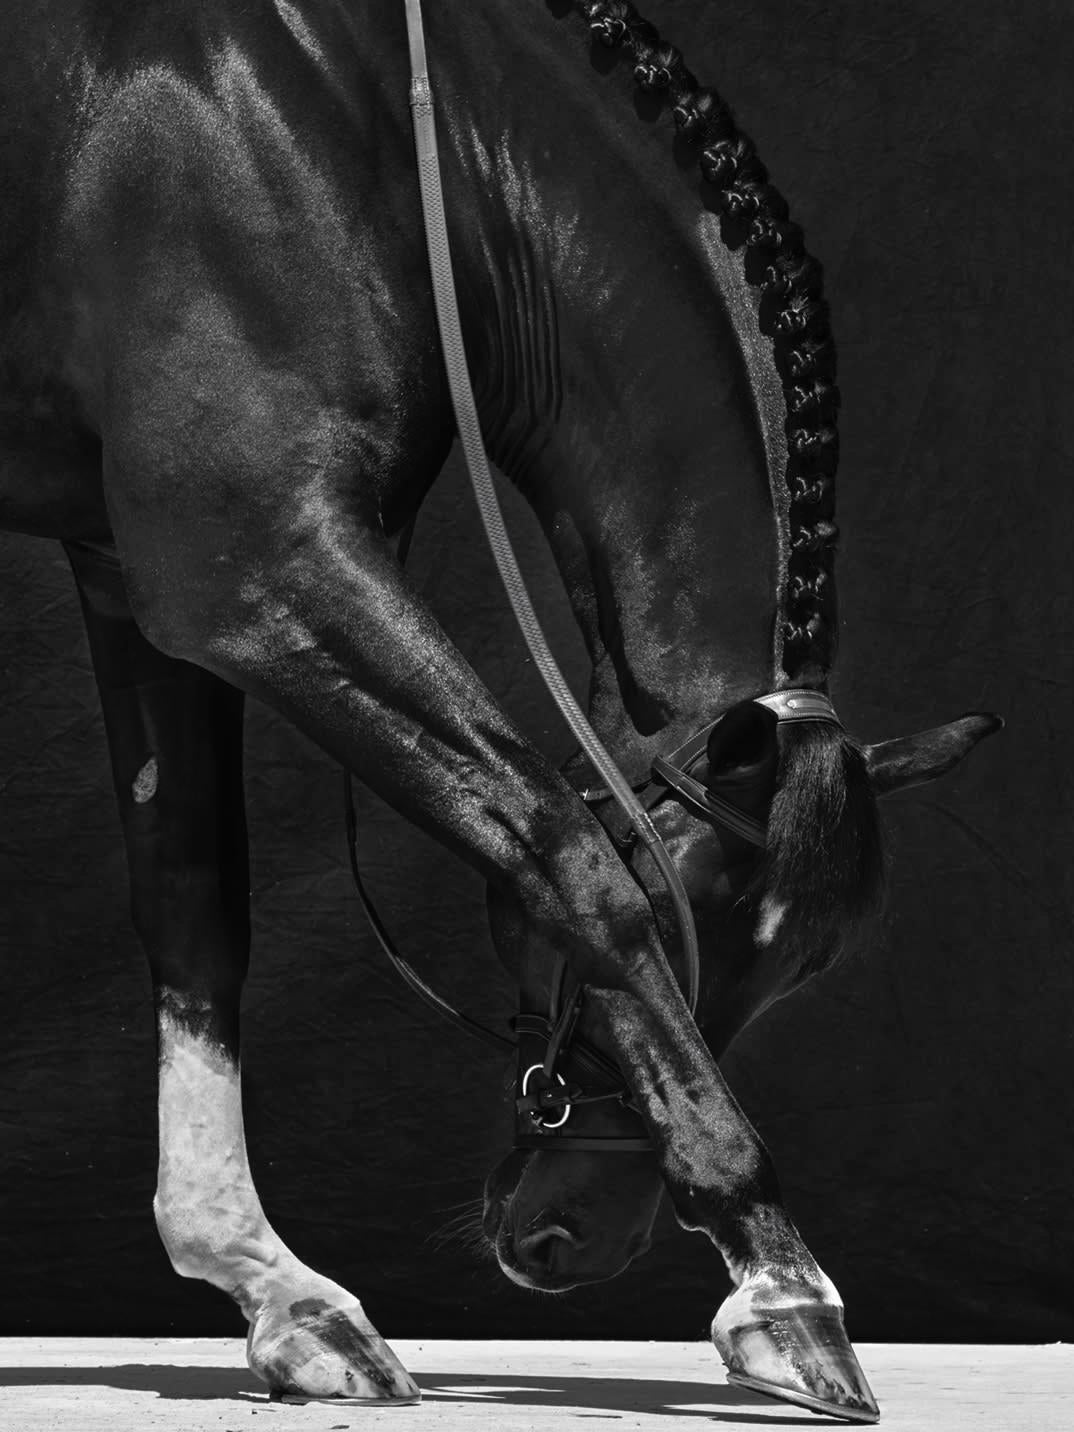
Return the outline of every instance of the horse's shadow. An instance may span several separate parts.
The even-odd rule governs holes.
[[[604,1418],[633,1413],[749,1423],[760,1426],[806,1422],[810,1427],[845,1426],[839,1419],[824,1418],[753,1394],[718,1382],[584,1375],[557,1376],[516,1374],[490,1377],[479,1374],[416,1374],[425,1402],[462,1403],[469,1401],[500,1405],[521,1405],[537,1409],[576,1408],[575,1417]]]
[[[453,1372],[416,1374],[426,1404],[485,1404],[491,1406],[522,1406],[549,1410],[565,1407],[576,1408],[575,1417],[614,1420],[637,1413],[775,1426],[800,1423],[815,1427],[844,1425],[835,1419],[819,1417],[719,1383],[585,1375],[491,1375]],[[94,1367],[29,1367],[0,1369],[0,1387],[76,1386],[113,1388],[125,1391],[155,1392],[162,1399],[183,1401],[216,1400],[267,1403],[264,1385],[248,1370],[230,1367],[126,1364]]]

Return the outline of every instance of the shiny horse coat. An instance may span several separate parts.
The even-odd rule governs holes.
[[[834,651],[834,360],[816,266],[751,146],[722,105],[627,4],[442,0],[426,16],[463,325],[489,454],[529,499],[546,533],[594,664],[589,716],[631,780],[723,712],[698,774],[768,828],[766,854],[669,799],[654,816],[690,894],[705,963],[697,1021],[679,991],[674,927],[646,857],[619,845],[574,792],[585,771],[554,772],[485,690],[407,581],[392,544],[438,474],[453,436],[421,233],[410,124],[403,6],[354,0],[142,4],[49,0],[6,10],[0,160],[8,220],[0,234],[0,518],[7,528],[64,541],[79,587],[108,735],[131,876],[133,916],[153,973],[160,1041],[158,1227],[176,1269],[226,1289],[249,1319],[249,1361],[278,1396],[411,1401],[418,1393],[351,1293],[304,1266],[268,1223],[249,1172],[242,1132],[238,1009],[250,938],[240,751],[243,694],[259,696],[488,879],[493,933],[531,1011],[545,1008],[557,959],[586,987],[580,1029],[624,1074],[656,1152],[618,1155],[531,1150],[512,1154],[488,1181],[485,1226],[507,1275],[545,1289],[611,1275],[643,1249],[660,1194],[723,1252],[735,1288],[716,1314],[712,1336],[734,1379],[849,1420],[875,1420],[876,1408],[843,1330],[839,1298],[785,1213],[769,1157],[721,1079],[714,1059],[753,1015],[826,963],[876,902],[876,794],[941,774],[998,723],[975,715],[921,736],[864,748],[840,731],[781,733],[752,697],[792,684],[824,691]],[[617,1114],[604,1108],[595,1131],[615,1132]]]

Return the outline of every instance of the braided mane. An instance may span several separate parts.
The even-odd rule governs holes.
[[[696,148],[702,175],[714,191],[724,242],[734,249],[745,247],[745,279],[760,292],[759,325],[770,339],[786,405],[786,462],[784,478],[789,499],[790,550],[783,598],[782,667],[791,680],[825,675],[832,665],[836,645],[834,481],[838,457],[836,361],[819,263],[806,252],[801,228],[790,220],[786,201],[772,184],[751,140],[737,127],[730,109],[713,89],[700,86],[675,47],[666,43],[628,0],[571,0],[597,41],[610,48],[623,47],[631,57],[636,84],[668,104],[681,134]]]
[[[777,660],[790,681],[823,681],[832,664],[836,647],[834,482],[838,456],[836,360],[819,263],[806,252],[801,228],[790,220],[786,201],[772,184],[751,140],[738,128],[728,107],[713,89],[700,86],[676,48],[666,43],[628,0],[566,0],[583,17],[597,42],[628,52],[637,84],[670,107],[681,135],[693,146],[721,217],[721,239],[731,250],[744,249],[745,281],[759,292],[758,323],[770,343],[785,402],[786,462],[783,477],[788,501],[789,553],[780,604],[782,628],[774,634]],[[839,728],[802,726],[788,731],[781,740],[779,776],[768,824],[768,849],[755,886],[757,899],[763,889],[791,911],[786,937],[804,975],[831,963],[845,935],[877,910],[882,895],[884,862],[875,796],[860,745]]]

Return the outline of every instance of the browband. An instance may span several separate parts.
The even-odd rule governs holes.
[[[802,722],[810,721],[836,725],[842,729],[842,725],[829,698],[823,693],[807,688],[791,688],[755,698],[756,703],[762,705],[775,712],[779,721]]]
[[[765,707],[773,712],[779,722],[799,723],[812,722],[834,725],[842,729],[842,725],[829,698],[822,693],[806,688],[792,688],[753,698],[754,703]],[[706,750],[709,736],[722,721],[727,713],[723,713],[698,731],[679,747],[661,759],[667,765],[686,768]]]
[[[644,807],[649,810],[671,791],[699,816],[730,830],[741,838],[761,848],[766,845],[766,828],[764,823],[747,814],[713,790],[689,774],[690,769],[706,751],[710,735],[724,718],[725,712],[696,732],[683,744],[667,755],[653,757],[650,776],[634,787]],[[824,694],[809,688],[791,688],[752,698],[757,703],[772,711],[779,722],[796,723],[814,722],[842,727],[831,700]],[[578,792],[587,803],[601,802],[612,795],[605,787],[587,787]],[[616,828],[611,831],[621,846],[629,837],[629,831]]]

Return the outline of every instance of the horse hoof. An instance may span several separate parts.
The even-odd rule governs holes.
[[[264,1312],[250,1329],[247,1352],[251,1369],[268,1384],[270,1400],[297,1403],[322,1401],[379,1407],[411,1405],[420,1401],[420,1390],[356,1303],[338,1308],[319,1298],[305,1298],[291,1304],[285,1311]]]
[[[725,1308],[736,1299],[734,1293],[715,1318],[711,1337],[728,1370],[728,1383],[801,1406],[814,1412],[852,1422],[873,1424],[879,1420],[880,1411],[844,1330],[840,1309],[809,1304],[758,1309],[747,1322],[725,1316]]]
[[[301,1405],[317,1403],[329,1403],[336,1405],[382,1408],[417,1405],[421,1399],[420,1390],[416,1388],[412,1396],[390,1397],[371,1397],[324,1395],[303,1395],[288,1393],[269,1392],[270,1402]]]

